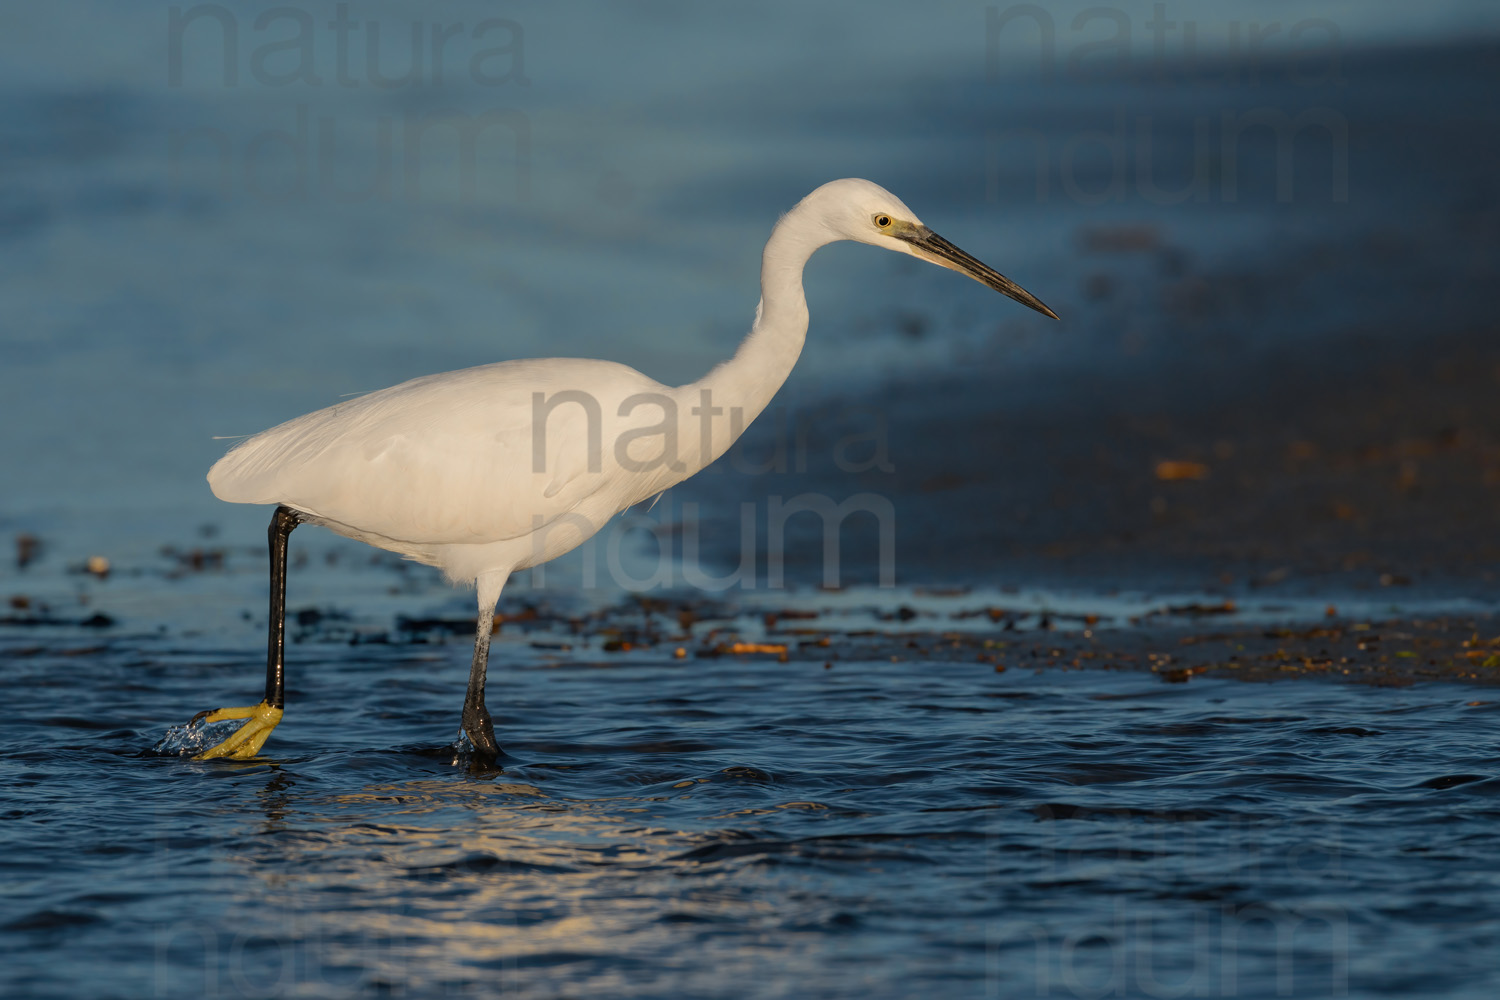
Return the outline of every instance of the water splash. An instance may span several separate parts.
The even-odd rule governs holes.
[[[243,720],[233,719],[198,725],[192,723],[170,727],[163,738],[153,748],[152,752],[158,755],[192,757],[226,739],[244,724]]]

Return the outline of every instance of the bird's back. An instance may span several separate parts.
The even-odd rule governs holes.
[[[601,520],[670,484],[670,476],[622,475],[612,444],[624,430],[660,423],[662,409],[636,405],[628,417],[619,416],[620,402],[641,394],[666,400],[674,391],[623,365],[588,359],[542,359],[505,362],[420,378],[298,417],[243,441],[214,465],[207,478],[216,496],[231,503],[283,503],[367,541],[394,540],[415,545],[474,545],[521,538],[570,513]]]

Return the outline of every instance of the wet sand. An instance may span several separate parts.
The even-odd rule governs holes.
[[[715,537],[736,539],[732,513],[739,499],[818,493],[840,500],[862,491],[889,498],[896,509],[895,562],[898,583],[1175,591],[1237,596],[1291,594],[1339,603],[1341,595],[1496,600],[1500,589],[1500,342],[1491,293],[1500,269],[1500,186],[1472,168],[1495,156],[1500,104],[1479,99],[1496,57],[1493,44],[1360,55],[1344,64],[1349,86],[1329,98],[1349,127],[1349,195],[1344,202],[1305,185],[1319,164],[1301,164],[1296,202],[1206,206],[1196,219],[1217,218],[1228,235],[1251,220],[1265,235],[1252,250],[1217,256],[1181,210],[1139,203],[1068,214],[1074,258],[1061,279],[1015,272],[1064,317],[1057,325],[996,312],[992,334],[954,350],[954,363],[937,377],[908,377],[831,399],[794,383],[789,424],[813,427],[805,469],[703,476],[683,487],[684,498],[703,501]],[[821,556],[817,523],[791,523],[786,563],[816,582]],[[850,524],[844,546],[847,577],[863,583],[877,579],[876,548]],[[1158,127],[1188,132],[1192,114],[1233,95],[1215,93],[1180,111],[1163,110]],[[917,316],[889,335],[939,341],[952,333]],[[837,443],[862,434],[867,443],[844,454],[864,459],[883,440],[885,466],[839,460]],[[773,429],[756,426],[747,446],[754,456],[774,453]],[[1291,94],[1261,88],[1253,98],[1296,106]],[[1435,106],[1422,94],[1452,93],[1455,101]]]

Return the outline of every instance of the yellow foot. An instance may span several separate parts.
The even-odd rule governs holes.
[[[196,755],[193,759],[204,760],[225,757],[237,759],[254,758],[282,717],[284,709],[271,707],[264,701],[255,706],[224,708],[199,713],[192,721],[193,726],[201,721],[210,722],[242,718],[247,720],[240,728],[220,743]]]

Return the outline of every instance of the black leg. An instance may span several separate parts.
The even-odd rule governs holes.
[[[288,542],[290,533],[301,523],[298,513],[284,506],[278,506],[268,528],[270,576],[267,669],[265,702],[274,709],[284,708],[284,645]]]
[[[492,606],[488,609],[481,607],[477,617],[475,647],[462,718],[462,725],[472,744],[475,757],[487,762],[493,761],[500,753],[495,739],[492,721],[485,705],[484,692],[488,657],[494,612]]]
[[[192,723],[239,719],[247,720],[237,731],[221,742],[197,755],[197,759],[228,757],[243,759],[254,757],[282,718],[284,706],[284,643],[288,537],[301,521],[301,514],[284,506],[277,506],[268,530],[270,581],[266,694],[263,702],[257,706],[221,708],[198,713]]]

